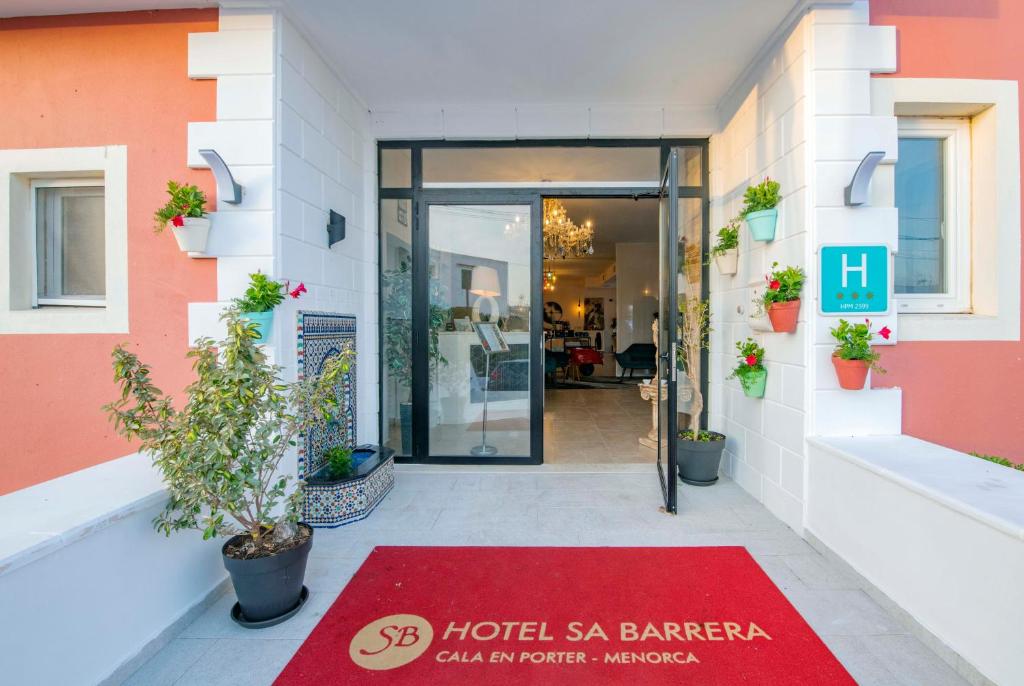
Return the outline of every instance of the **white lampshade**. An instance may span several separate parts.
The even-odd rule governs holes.
[[[474,266],[472,273],[470,288],[470,293],[480,296],[487,297],[492,297],[501,295],[498,278],[498,274],[496,268],[485,266]]]

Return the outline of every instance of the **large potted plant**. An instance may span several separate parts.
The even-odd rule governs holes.
[[[725,436],[719,433],[701,429],[700,424],[704,401],[701,390],[700,367],[701,351],[707,348],[710,332],[708,303],[695,296],[681,295],[679,303],[682,347],[678,360],[692,389],[689,428],[679,431],[677,443],[677,466],[679,477],[685,483],[700,486],[708,486],[717,482],[722,453],[725,446]]]
[[[767,286],[761,296],[760,305],[766,311],[774,332],[792,333],[796,331],[801,302],[800,296],[806,277],[803,268],[788,266],[783,269],[779,268],[778,262],[773,262],[772,271],[765,278]]]
[[[402,454],[409,455],[412,451],[412,406],[410,397],[412,380],[412,319],[411,300],[412,292],[411,267],[407,261],[401,261],[397,268],[382,272],[383,354],[388,375],[402,391],[399,401],[399,413],[401,436]],[[439,331],[443,329],[447,318],[446,310],[441,306],[440,287],[435,278],[430,278],[430,294],[427,349],[431,381],[438,364],[448,364],[440,351]]]
[[[336,406],[335,386],[338,376],[349,369],[350,357],[344,352],[328,360],[320,375],[289,384],[279,382],[280,368],[271,364],[256,343],[258,332],[233,309],[226,312],[227,338],[219,342],[201,338],[189,352],[197,379],[186,388],[186,401],[181,409],[150,380],[150,367],[120,345],[113,352],[114,378],[121,388],[120,398],[104,407],[121,436],[137,441],[161,474],[171,496],[163,512],[153,521],[156,529],[166,534],[183,529],[198,529],[205,539],[229,535],[221,554],[239,600],[231,615],[239,623],[253,628],[276,624],[298,611],[305,597],[303,583],[306,560],[312,544],[313,528],[298,522],[303,490],[279,470],[283,459],[296,442],[297,437]]]
[[[765,349],[752,338],[748,337],[745,341],[736,341],[737,357],[737,365],[728,378],[734,378],[738,379],[745,395],[752,398],[763,398],[766,386],[767,371],[763,364],[764,360]]]
[[[880,355],[871,346],[873,335],[870,329],[870,320],[865,319],[864,323],[850,324],[846,319],[840,319],[838,326],[829,330],[836,342],[832,355],[832,362],[835,369],[840,387],[846,390],[860,390],[864,389],[869,369],[879,373],[886,373],[878,363]],[[878,332],[883,338],[888,339],[891,332],[886,326]]]
[[[719,229],[716,243],[710,252],[720,273],[724,275],[736,275],[738,267],[739,226],[736,219],[732,219],[728,225]]]
[[[740,215],[746,222],[753,238],[758,241],[772,241],[775,236],[778,212],[776,207],[780,201],[780,184],[776,181],[767,178],[761,183],[747,188],[744,195],[744,206],[741,211]]]
[[[156,211],[154,217],[154,230],[158,233],[162,232],[169,224],[180,249],[192,256],[205,256],[210,226],[210,221],[204,212],[206,200],[205,194],[194,185],[185,185],[172,180],[167,182],[167,193],[170,197],[165,205]]]
[[[234,300],[234,304],[238,309],[243,320],[253,323],[258,334],[255,343],[266,343],[272,331],[274,308],[284,300],[285,290],[285,285],[281,283],[270,279],[259,271],[250,275],[250,284],[242,297]]]

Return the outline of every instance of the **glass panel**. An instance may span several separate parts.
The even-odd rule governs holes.
[[[681,306],[689,298],[702,298],[703,257],[703,201],[699,198],[682,198],[678,200],[679,215],[679,237],[678,244],[679,274],[677,278],[678,291],[678,300]],[[690,428],[693,417],[691,412],[695,410],[699,413],[700,409],[693,406],[694,395],[692,382],[685,373],[682,363],[682,340],[681,331],[676,335],[681,357],[677,360],[677,373],[679,426],[680,430]],[[694,367],[697,384],[700,387],[700,361]],[[683,320],[684,315],[680,315],[680,327],[686,324]]]
[[[430,328],[429,451],[435,456],[530,456],[531,280],[530,205],[432,205],[429,209],[429,276]]]
[[[381,166],[380,175],[382,188],[412,188],[411,153],[410,149],[401,149],[381,148]]]
[[[549,182],[656,186],[660,179],[660,147],[654,146],[637,148],[615,147],[538,147],[500,148],[427,148],[423,150],[423,183],[498,183],[528,185]],[[693,148],[697,153],[697,185],[699,185],[699,148]]]
[[[900,138],[899,143],[899,157],[895,172],[895,204],[899,211],[899,249],[895,259],[895,293],[944,293],[946,289],[945,277],[944,194],[944,140],[939,138]]]
[[[66,296],[91,295],[105,295],[104,201],[102,188],[88,194],[64,195],[62,202],[61,254],[62,258],[62,294]]]
[[[411,266],[411,240],[410,199],[395,200],[381,200],[381,290],[383,342],[382,346],[383,364],[382,394],[383,444],[395,450],[397,454],[408,456],[412,451],[411,362],[411,297],[412,293]]]
[[[702,151],[700,147],[682,147],[677,149],[679,153],[679,186],[702,186]]]

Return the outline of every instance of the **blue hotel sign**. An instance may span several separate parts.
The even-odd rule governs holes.
[[[820,291],[819,295],[820,311],[823,315],[880,314],[888,313],[890,306],[891,280],[891,265],[889,249],[886,245],[829,245],[820,247]]]

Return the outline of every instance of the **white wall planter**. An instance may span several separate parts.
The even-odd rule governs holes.
[[[719,272],[723,275],[731,276],[736,274],[738,270],[738,248],[728,249],[723,253],[715,255],[714,260]]]
[[[183,226],[179,227],[172,224],[171,228],[180,249],[191,257],[206,257],[206,250],[211,222],[208,218],[204,217],[183,217]]]

